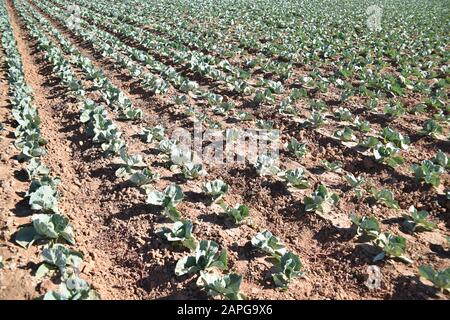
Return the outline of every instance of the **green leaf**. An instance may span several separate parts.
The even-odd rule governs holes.
[[[286,144],[285,145],[286,150],[292,154],[297,158],[301,158],[305,156],[307,154],[308,150],[306,143],[300,143],[297,139],[293,138]]]
[[[245,221],[249,216],[249,209],[246,205],[238,204],[233,207],[229,207],[225,205],[223,206],[223,210],[224,208],[226,214],[234,219],[235,223],[241,223]]]
[[[403,217],[405,220],[403,226],[408,230],[412,232],[416,231],[420,231],[420,229],[427,231],[432,231],[437,227],[436,224],[428,220],[429,213],[424,210],[419,211],[413,206],[411,206],[408,211],[408,214],[404,214]]]
[[[131,175],[130,180],[134,185],[140,186],[147,185],[155,181],[159,180],[160,176],[158,173],[154,173],[148,168],[143,168],[145,169],[136,171]]]
[[[57,239],[61,238],[65,239],[68,243],[73,244],[75,243],[72,226],[69,223],[69,219],[65,217],[58,214],[49,215],[43,214],[37,214],[32,217],[33,226],[37,234],[42,237],[50,239]]]
[[[428,265],[421,265],[419,268],[419,275],[430,281],[437,287],[449,293],[450,289],[450,268],[445,269],[441,271],[436,271],[432,266]]]
[[[377,238],[381,232],[380,225],[378,221],[375,217],[370,217],[362,216],[364,217],[359,217],[356,215],[352,215],[350,220],[354,223],[353,224],[357,226],[357,236],[366,235],[373,238]]]
[[[308,212],[320,211],[322,212],[329,211],[331,206],[335,206],[339,200],[339,196],[334,193],[329,193],[325,185],[319,185],[316,191],[309,197],[305,197],[303,201],[305,206],[305,211]]]
[[[42,263],[38,268],[35,273],[35,277],[39,279],[44,277],[46,276],[52,271],[52,267],[48,264],[46,263]]]
[[[196,179],[202,176],[206,176],[207,174],[206,170],[204,170],[203,166],[200,164],[196,164],[191,162],[183,165],[182,171],[185,178],[188,179]]]
[[[268,156],[270,155],[263,155],[265,154],[258,156],[255,164],[255,168],[257,172],[260,176],[266,176],[275,175],[279,173],[280,171],[279,167],[276,165],[278,160],[276,157]]]
[[[15,238],[16,243],[20,245],[21,247],[26,248],[30,247],[33,243],[33,242],[39,238],[38,234],[33,226],[27,226],[20,228],[17,232]]]
[[[300,189],[305,189],[309,187],[309,183],[306,177],[304,177],[304,170],[301,168],[295,168],[297,169],[289,170],[283,172],[281,177],[289,184],[287,185]]]
[[[181,187],[176,184],[171,184],[163,191],[165,192],[160,192],[156,190],[149,192],[146,202],[150,204],[163,207],[169,210],[173,207],[173,208],[178,204],[184,199],[184,194],[181,189]]]
[[[247,298],[242,294],[239,291],[242,279],[242,277],[236,274],[232,273],[222,276],[211,273],[200,271],[200,275],[196,282],[197,286],[205,290],[207,294],[214,297],[219,295],[228,300],[243,300]]]
[[[223,181],[219,179],[215,179],[217,180],[210,181],[203,184],[203,192],[207,195],[211,197],[212,201],[216,202],[222,198],[230,189],[229,185],[227,184]]]
[[[294,277],[300,277],[304,275],[303,266],[298,256],[291,252],[286,252],[281,258],[278,268],[280,271],[277,273],[272,274],[272,277],[276,286],[280,287],[284,290],[286,290],[289,284]]]
[[[379,255],[374,258],[374,261],[377,261],[385,257],[393,257],[398,258],[406,263],[411,264],[413,261],[405,256],[406,248],[406,239],[400,236],[396,236],[389,233],[380,233],[377,239],[374,240],[375,244],[381,249],[382,249],[384,254],[383,256]]]
[[[71,277],[61,284],[59,288],[59,292],[53,291],[49,291],[44,295],[43,300],[99,300],[100,298],[99,294],[94,290],[90,286],[85,280],[75,277]]]
[[[219,246],[216,242],[212,241],[201,240],[198,244],[195,250],[194,255],[184,257],[177,262],[175,270],[175,274],[179,276],[187,274],[195,273],[202,270],[206,270],[214,267],[223,270],[227,270],[227,250],[222,250],[219,254]]]
[[[385,188],[379,191],[378,191],[373,187],[372,186],[371,191],[371,192],[376,201],[382,203],[388,207],[394,209],[400,209],[398,202],[395,200],[393,195],[391,191]]]
[[[267,230],[263,230],[255,235],[251,240],[252,246],[268,254],[277,259],[280,259],[287,251],[284,245],[280,241],[277,237],[273,236],[271,232]]]
[[[38,189],[34,192],[30,194],[29,203],[32,210],[54,213],[58,213],[59,212],[57,195],[55,190],[51,186],[47,185],[43,185]]]
[[[164,239],[169,242],[179,243],[180,244],[191,250],[195,250],[196,246],[196,241],[192,234],[193,225],[191,221],[187,220],[181,220],[174,223],[171,228],[165,227],[156,231],[156,234]]]

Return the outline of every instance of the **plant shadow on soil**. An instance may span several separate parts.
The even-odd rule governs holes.
[[[394,292],[390,298],[394,300],[399,300],[422,299],[426,299],[430,297],[434,298],[438,298],[439,291],[432,287],[426,285],[421,282],[418,276],[408,276],[402,275],[394,279],[393,278],[394,288]]]
[[[106,180],[112,183],[116,181],[117,177],[115,175],[116,170],[120,168],[122,166],[120,165],[111,163],[95,169],[91,171],[91,174],[92,178],[98,178],[104,180]]]
[[[114,219],[125,220],[130,220],[131,218],[139,216],[149,214],[159,215],[162,211],[163,210],[158,207],[154,206],[144,203],[138,203],[123,209],[119,212],[108,217],[106,220],[107,223]]]
[[[189,191],[185,191],[184,193],[185,197],[185,201],[192,203],[204,203],[205,205],[209,205],[211,201],[209,199],[205,194],[201,192]]]
[[[15,204],[15,206],[12,210],[12,212],[15,216],[20,217],[26,217],[31,215],[32,213],[30,207],[26,198],[23,198]],[[20,196],[23,197],[24,195],[24,193],[16,193]]]
[[[442,245],[430,243],[429,247],[431,251],[435,253],[436,255],[442,259],[450,259],[450,249],[445,249]]]
[[[199,215],[196,218],[204,222],[214,224],[218,226],[222,227],[223,230],[227,230],[236,228],[238,226],[232,222],[230,218],[224,215],[207,213],[203,213]]]
[[[23,265],[19,265],[18,268],[20,269],[29,271],[31,275],[35,276],[35,273],[37,269],[41,263],[37,263],[30,261]]]
[[[294,200],[279,210],[278,212],[282,217],[288,221],[293,221],[298,222],[299,217],[303,218],[308,216],[306,210],[305,212],[305,207],[301,200]]]
[[[196,282],[195,278],[191,279],[184,283],[182,288],[173,287],[168,287],[167,284],[171,282],[172,277],[169,277],[166,272],[162,271],[161,270],[160,266],[157,266],[148,271],[153,275],[151,277],[147,277],[139,281],[138,281],[137,285],[146,291],[149,292],[155,289],[159,289],[164,291],[163,295],[156,300],[173,300],[196,299],[207,299],[206,295],[197,289]],[[182,279],[186,277],[192,277],[190,276],[179,277]],[[153,280],[155,279],[160,279],[157,281]],[[156,273],[157,277],[154,276]]]
[[[362,242],[350,249],[350,252],[346,252],[342,250],[337,250],[332,252],[329,257],[337,261],[344,261],[348,263],[350,267],[355,268],[359,267],[366,266],[373,263],[373,259],[379,251],[374,246],[369,243]]]
[[[28,175],[25,169],[21,169],[19,170],[15,170],[13,173],[14,178],[19,181],[22,182],[28,182],[29,180]]]
[[[327,224],[326,224],[317,231],[312,238],[322,244],[337,242],[337,243],[346,242],[354,238],[354,232],[352,228],[344,228],[338,229],[337,227]]]
[[[172,183],[181,184],[185,183],[188,180],[186,179],[185,179],[182,173],[175,173],[170,176],[165,176],[160,179],[162,180],[166,180]],[[190,197],[188,196],[187,196],[188,198]],[[186,197],[186,192],[185,195]]]
[[[267,256],[266,254],[254,248],[253,247],[250,241],[248,241],[244,243],[246,244],[240,245],[236,244],[231,246],[232,250],[237,253],[237,256],[238,260],[244,261],[253,260],[257,258],[263,258]]]

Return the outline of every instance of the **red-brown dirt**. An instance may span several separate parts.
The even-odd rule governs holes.
[[[293,137],[308,143],[310,153],[298,163],[282,151],[280,158],[283,168],[295,168],[302,164],[310,173],[310,188],[291,194],[280,181],[273,178],[260,178],[249,165],[207,166],[208,176],[199,180],[185,182],[181,176],[175,175],[160,163],[149,145],[143,143],[136,136],[144,125],[162,124],[170,131],[179,126],[191,129],[191,122],[164,98],[151,97],[136,90],[136,82],[53,19],[53,25],[130,97],[135,106],[142,108],[146,115],[142,124],[115,121],[123,132],[130,152],[144,154],[146,160],[162,177],[155,185],[159,191],[172,182],[182,182],[186,197],[179,207],[184,217],[194,222],[194,233],[197,238],[214,240],[228,250],[230,270],[243,276],[242,291],[251,299],[423,299],[446,298],[417,276],[418,265],[429,263],[442,268],[448,266],[449,251],[444,246],[450,217],[444,206],[436,201],[435,189],[425,189],[415,181],[409,171],[410,164],[433,157],[439,147],[430,139],[413,136],[421,119],[411,115],[401,120],[389,121],[390,126],[414,139],[414,150],[404,153],[406,164],[395,170],[369,161],[365,155],[330,138],[335,128],[333,123],[318,132],[301,129],[298,123],[286,123],[276,111],[266,107],[259,111],[258,117],[273,120],[283,134],[283,143]],[[42,120],[41,131],[47,142],[48,155],[42,159],[62,181],[59,188],[61,211],[71,219],[76,232],[76,248],[85,254],[81,276],[89,281],[104,299],[203,299],[207,296],[196,288],[194,276],[176,277],[174,273],[175,263],[188,252],[170,246],[156,236],[155,231],[167,222],[155,207],[146,204],[143,192],[116,178],[114,173],[118,166],[118,158],[103,158],[98,148],[91,143],[79,121],[79,105],[61,87],[16,13],[11,1],[7,1],[7,7],[23,61],[26,81],[33,89],[35,102]],[[1,163],[0,172],[0,256],[4,257],[5,267],[0,273],[0,299],[33,299],[57,286],[51,279],[37,280],[33,275],[40,260],[38,248],[23,249],[14,244],[13,237],[19,226],[30,221],[30,211],[20,195],[29,187],[19,174],[24,166],[13,158],[18,153],[13,146],[14,123],[10,114],[5,66],[1,70],[0,95],[0,121],[7,128],[0,132]],[[370,248],[359,243],[348,226],[350,213],[373,215],[383,222],[382,229],[403,235],[409,241],[408,254],[415,262],[411,265],[388,261],[377,263],[382,272],[382,287],[371,292],[364,284],[373,253]],[[377,187],[386,187],[393,191],[403,211],[411,205],[428,210],[439,226],[434,232],[410,234],[403,232],[398,222],[399,212],[368,201],[357,201],[348,190],[343,173],[321,172],[320,167],[322,159],[342,161],[345,171],[363,175]],[[301,257],[307,276],[294,281],[288,291],[277,290],[270,280],[271,264],[248,244],[253,235],[266,227]],[[224,197],[226,204],[244,203],[249,205],[253,224],[237,226],[224,217],[219,207],[206,205],[201,190],[202,182],[221,177],[233,190]],[[319,183],[323,183],[343,196],[337,208],[326,216],[303,212],[301,202],[303,197],[312,193]],[[385,120],[365,111],[360,115],[370,120],[376,133],[386,126]],[[352,101],[347,107],[358,111],[359,101]],[[298,105],[300,112],[307,114],[306,106]],[[446,187],[449,182],[448,175],[443,178]],[[331,92],[325,99],[333,100]],[[90,93],[93,99],[98,100],[97,95]],[[447,148],[449,141],[441,141]]]

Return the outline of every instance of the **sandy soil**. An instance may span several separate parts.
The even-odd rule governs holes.
[[[422,118],[408,115],[399,120],[391,120],[360,108],[361,101],[350,101],[348,106],[362,118],[370,120],[375,132],[387,125],[411,137],[413,147],[405,153],[406,164],[395,170],[375,163],[353,147],[348,147],[330,137],[336,125],[332,123],[319,131],[301,129],[298,123],[286,121],[273,108],[265,107],[258,112],[257,117],[274,120],[276,128],[282,130],[284,142],[293,137],[308,143],[310,153],[299,162],[282,152],[281,161],[283,168],[293,168],[302,164],[310,173],[311,188],[293,194],[278,180],[271,178],[259,178],[250,165],[208,166],[208,177],[193,181],[184,181],[182,176],[174,174],[158,161],[153,147],[142,143],[136,135],[144,125],[162,124],[170,130],[179,126],[192,130],[192,122],[163,98],[151,96],[138,88],[139,84],[109,60],[100,56],[89,44],[76,37],[53,19],[52,24],[88,57],[146,113],[144,123],[118,122],[130,151],[144,154],[146,162],[162,175],[155,185],[158,190],[173,182],[182,183],[186,197],[179,207],[184,217],[194,221],[196,238],[214,240],[229,251],[230,269],[244,277],[242,291],[251,299],[423,299],[446,298],[416,276],[419,264],[430,263],[441,268],[449,266],[449,250],[443,247],[450,220],[443,198],[443,190],[425,188],[414,180],[409,170],[410,164],[433,156],[438,149],[450,150],[449,141],[419,137],[416,132]],[[174,274],[175,262],[188,252],[169,246],[155,235],[155,230],[167,222],[156,208],[145,204],[145,194],[113,176],[119,159],[102,157],[99,149],[91,144],[79,121],[79,105],[67,96],[24,27],[11,3],[7,0],[8,10],[23,61],[27,83],[33,88],[36,106],[42,119],[42,135],[47,141],[48,154],[43,160],[62,180],[60,187],[60,210],[69,216],[76,230],[76,248],[86,254],[81,276],[91,282],[104,299],[205,299],[205,295],[196,288],[194,276],[177,278]],[[0,253],[6,261],[6,268],[0,272],[0,299],[28,299],[37,297],[56,285],[54,279],[38,280],[32,276],[40,260],[38,248],[22,249],[13,243],[12,238],[18,227],[30,220],[30,211],[21,196],[28,186],[21,172],[24,166],[16,161],[17,150],[13,146],[14,123],[11,119],[5,67],[2,63],[0,87],[0,121],[7,126],[0,134],[1,159],[0,174]],[[382,287],[371,292],[364,284],[368,268],[374,255],[371,249],[358,242],[348,224],[348,213],[371,214],[383,222],[382,228],[406,237],[409,243],[408,254],[415,262],[410,266],[397,262],[381,262],[377,264],[382,270]],[[434,232],[410,234],[403,232],[398,222],[401,213],[376,204],[370,200],[356,200],[348,190],[343,173],[328,173],[320,170],[321,159],[343,161],[345,171],[364,176],[378,187],[384,186],[393,191],[403,210],[411,205],[428,210],[439,226]],[[296,280],[286,292],[277,290],[270,281],[271,264],[261,255],[252,250],[249,241],[254,234],[265,227],[280,238],[289,249],[300,255],[307,272],[306,278]],[[236,226],[221,214],[220,208],[207,205],[201,190],[202,182],[220,177],[232,187],[224,199],[228,204],[245,203],[250,207],[253,225]],[[313,191],[319,183],[324,183],[342,196],[339,206],[327,216],[303,212],[302,199]],[[332,104],[334,97],[332,91],[326,96],[315,95]],[[307,114],[306,106],[298,104],[300,112]],[[413,105],[413,97],[405,98],[406,105]],[[444,185],[449,185],[449,176],[444,176]],[[99,96],[91,92],[90,97],[97,101]]]

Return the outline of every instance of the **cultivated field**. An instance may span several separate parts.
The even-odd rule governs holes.
[[[289,0],[276,2],[267,0],[157,0],[97,1],[79,0],[1,0],[0,5],[0,299],[330,299],[447,299],[450,288],[450,212],[449,48],[450,0],[342,0]]]

